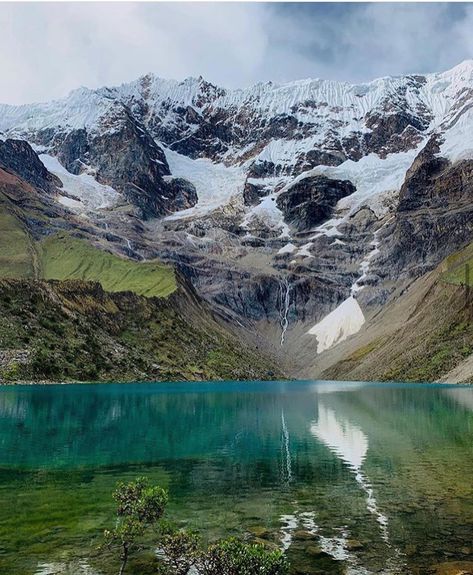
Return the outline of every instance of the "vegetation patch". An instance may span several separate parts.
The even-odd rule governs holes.
[[[448,257],[445,261],[445,270],[441,277],[445,282],[457,285],[473,286],[473,242],[464,249]]]
[[[383,374],[381,380],[430,381],[435,381],[453,369],[462,361],[473,354],[473,323],[465,320],[458,323],[453,322],[431,333],[427,339],[422,342],[422,347],[413,351],[409,357],[403,357],[403,362],[395,364]]]
[[[11,361],[0,363],[0,380],[14,380],[95,381],[257,379],[277,378],[271,362],[240,343],[209,315],[208,311],[186,295],[183,289],[167,298],[148,298],[128,292],[108,293],[97,283],[76,280],[62,281],[4,280],[0,282],[0,350],[24,350],[29,361],[13,366]]]
[[[32,250],[28,235],[19,219],[0,204],[0,277],[23,278],[34,277],[34,268],[32,254]]]
[[[158,261],[139,262],[123,258],[95,247],[83,240],[66,235],[57,235],[43,240],[40,245],[42,276],[46,279],[54,279],[59,280],[74,279],[99,282],[105,291],[112,292],[130,291],[146,297],[166,297],[176,290],[177,286],[173,268]]]

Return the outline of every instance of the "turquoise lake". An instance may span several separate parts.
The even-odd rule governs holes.
[[[294,574],[345,573],[355,575],[410,573],[420,575],[447,561],[473,562],[473,387],[464,386],[314,382],[223,382],[219,383],[160,383],[15,386],[0,388],[0,574],[5,575],[52,573],[75,561],[85,572],[114,573],[113,566],[103,565],[96,551],[104,529],[113,525],[113,502],[110,497],[116,482],[144,475],[170,489],[169,516],[179,525],[195,528],[208,540],[234,533],[253,540],[258,537],[287,551]],[[145,573],[131,563],[130,574]]]

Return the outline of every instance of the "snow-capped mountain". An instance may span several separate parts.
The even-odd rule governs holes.
[[[79,88],[60,101],[20,106],[0,105],[0,137],[29,141],[49,171],[62,181],[54,198],[68,209],[91,223],[113,243],[127,241],[125,250],[131,257],[158,257],[176,262],[203,295],[236,324],[254,328],[266,344],[279,344],[301,346],[315,355],[329,349],[360,330],[372,313],[387,302],[397,288],[404,286],[473,239],[471,170],[473,163],[473,61],[467,61],[444,73],[384,78],[358,85],[324,80],[305,80],[279,85],[270,82],[239,90],[227,90],[195,77],[179,82],[148,75],[123,86],[93,90]]]

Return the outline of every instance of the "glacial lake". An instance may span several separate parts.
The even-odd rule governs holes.
[[[7,575],[54,573],[71,560],[78,560],[86,572],[114,573],[116,564],[104,562],[97,550],[103,530],[114,525],[112,493],[116,482],[144,475],[170,490],[169,516],[179,525],[195,528],[208,540],[229,534],[262,538],[288,551],[293,573],[366,575],[375,573],[420,575],[447,561],[473,562],[473,387],[464,386],[314,382],[225,382],[217,383],[159,383],[22,386],[0,387],[0,574]],[[146,574],[135,565],[131,564],[129,574]]]

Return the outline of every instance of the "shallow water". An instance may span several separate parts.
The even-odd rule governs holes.
[[[258,535],[288,551],[294,573],[318,574],[425,573],[435,564],[453,560],[473,561],[473,388],[464,386],[386,385],[328,382],[226,382],[197,384],[115,384],[0,387],[0,574],[36,573],[42,564],[88,558],[99,541],[102,530],[113,525],[113,504],[110,495],[117,480],[145,475],[169,488],[172,502],[168,514],[180,524],[197,528],[208,538],[229,534]],[[100,566],[100,560],[93,556],[92,563]]]

